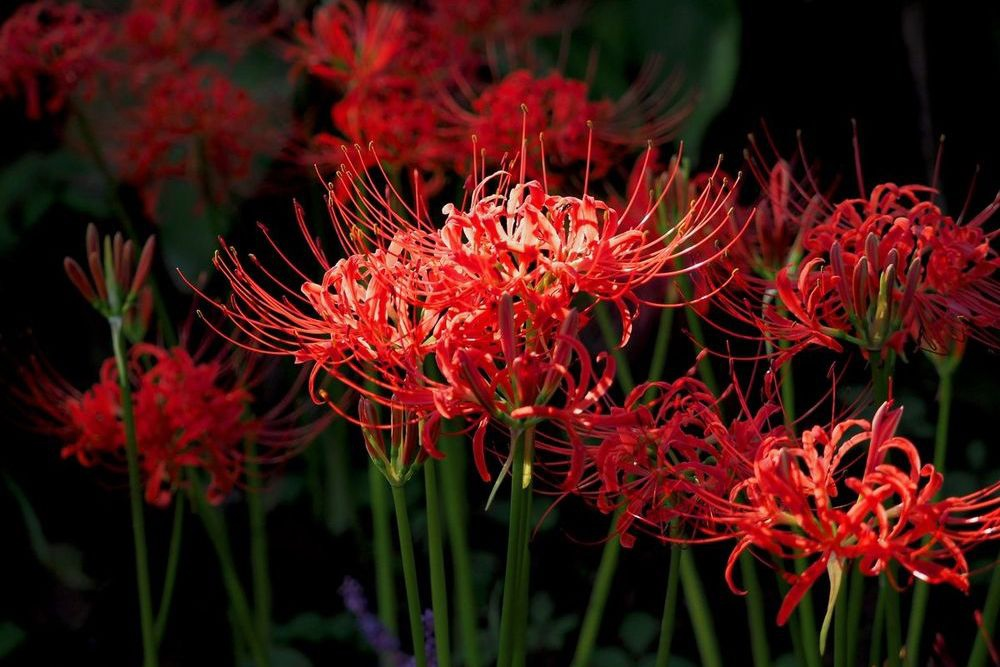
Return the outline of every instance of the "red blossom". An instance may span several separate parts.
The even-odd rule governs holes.
[[[968,222],[945,215],[933,201],[934,191],[926,187],[886,184],[876,187],[868,198],[847,200],[837,205],[831,214],[809,231],[802,242],[806,253],[799,267],[784,267],[776,277],[776,289],[787,316],[774,307],[766,309],[763,325],[768,334],[803,345],[818,344],[836,349],[843,340],[859,346],[864,354],[904,353],[914,343],[936,351],[947,350],[971,336],[995,346],[995,330],[1000,324],[1000,283],[993,276],[1000,262],[982,225],[1000,205],[997,201]]]
[[[28,118],[37,119],[45,112],[56,113],[66,106],[72,95],[81,89],[88,95],[92,76],[106,65],[105,52],[110,39],[110,26],[104,18],[73,3],[63,4],[47,1],[41,1],[24,5],[16,10],[0,28],[0,96],[24,96]]]
[[[161,79],[150,89],[141,106],[133,110],[125,119],[124,128],[119,130],[122,148],[116,157],[124,179],[140,188],[148,211],[153,214],[160,189],[168,178],[181,178],[199,185],[204,204],[217,206],[225,202],[232,187],[250,174],[252,158],[266,149],[272,139],[267,130],[258,128],[263,113],[249,95],[220,72],[208,67],[198,67],[182,73],[174,73]]]
[[[996,539],[1000,510],[1000,483],[964,496],[934,500],[941,488],[942,475],[930,464],[922,464],[914,443],[895,434],[902,412],[887,403],[882,405],[872,422],[856,419],[839,422],[829,429],[814,427],[795,439],[781,433],[765,436],[753,462],[752,474],[731,489],[728,498],[701,496],[717,511],[716,535],[728,533],[738,542],[729,560],[727,579],[736,591],[731,574],[739,555],[749,548],[761,549],[783,559],[805,559],[810,563],[803,574],[792,571],[783,573],[792,585],[779,611],[778,622],[783,625],[804,594],[828,568],[841,568],[856,564],[860,573],[871,577],[887,571],[893,561],[917,578],[932,584],[946,583],[967,591],[969,570],[964,552],[987,539]]]

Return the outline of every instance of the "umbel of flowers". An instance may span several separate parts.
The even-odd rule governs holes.
[[[440,223],[433,220],[418,197],[411,205],[391,186],[362,169],[367,162],[362,150],[345,151],[345,163],[328,190],[330,220],[347,256],[335,261],[314,241],[298,206],[297,219],[318,266],[315,271],[284,260],[288,281],[252,254],[248,266],[235,249],[223,248],[214,261],[233,287],[230,300],[215,305],[242,331],[252,351],[289,356],[311,365],[310,386],[315,400],[330,402],[322,376],[333,377],[364,396],[360,420],[375,464],[397,483],[377,430],[388,429],[392,446],[412,452],[416,440],[427,456],[441,458],[433,432],[440,418],[461,418],[474,430],[472,445],[477,468],[485,481],[493,478],[486,455],[488,427],[498,427],[512,436],[501,471],[512,475],[512,528],[502,626],[501,663],[522,628],[512,626],[516,606],[526,604],[526,590],[511,594],[527,565],[527,538],[535,428],[541,420],[555,420],[567,429],[569,458],[563,488],[575,488],[585,464],[584,440],[575,436],[577,419],[600,406],[614,380],[614,366],[600,354],[598,372],[577,336],[596,304],[607,301],[619,312],[625,344],[640,304],[639,288],[656,279],[676,275],[675,260],[707,245],[716,247],[704,260],[681,271],[697,270],[726,251],[717,240],[719,212],[729,205],[729,188],[706,189],[667,230],[656,230],[655,202],[635,216],[630,209],[644,198],[634,191],[623,210],[615,210],[585,191],[576,197],[552,193],[544,181],[526,181],[524,134],[518,159],[491,175],[482,166],[463,206],[445,205]],[[389,425],[379,418],[378,406],[394,415]],[[664,190],[678,170],[676,160]]]

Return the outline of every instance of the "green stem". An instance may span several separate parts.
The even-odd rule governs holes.
[[[995,627],[1000,609],[1000,567],[994,566],[982,613],[982,628],[978,632],[968,663],[968,667],[985,667],[989,651],[988,641],[982,629],[991,632]]]
[[[845,575],[849,572],[849,576],[846,637],[847,646],[846,657],[846,665],[851,666],[856,665],[859,653],[860,639],[860,624],[864,599],[864,584],[865,578],[859,570],[851,572],[849,568],[845,568]]]
[[[936,428],[934,458],[934,467],[939,473],[943,472],[946,458],[948,435],[953,389],[953,368],[945,369],[939,366],[938,371],[939,382],[938,393],[939,410]],[[915,584],[906,642],[906,664],[910,667],[918,667],[920,647],[927,606],[930,594],[930,586],[925,582],[919,581]]]
[[[534,428],[527,428],[524,435],[525,469],[521,476],[522,484],[525,488],[525,497],[521,508],[520,529],[523,533],[518,577],[516,584],[518,588],[517,616],[514,631],[514,648],[513,663],[514,667],[526,667],[526,654],[527,629],[530,606],[530,554],[529,547],[532,528],[532,495],[531,486],[532,478],[527,471],[530,467],[534,443]]]
[[[122,407],[122,417],[125,434],[133,538],[135,554],[144,667],[154,667],[158,666],[157,644],[151,598],[151,593],[144,519],[143,494],[139,470],[138,448],[131,388],[128,374],[121,317],[111,317],[109,321],[111,328],[112,343],[118,373]]]
[[[400,554],[406,592],[408,614],[416,667],[426,667],[426,658],[423,625],[421,615],[422,610],[419,595],[416,564],[413,546],[412,535],[409,522],[405,490],[404,486],[392,486],[392,494],[395,510],[400,548]]]
[[[689,306],[684,309],[686,320],[691,337],[700,350],[704,348],[705,339],[701,321],[697,313]],[[697,363],[698,373],[704,383],[715,396],[719,395],[719,386],[708,355],[704,355]],[[689,300],[693,292],[690,281],[687,275],[679,275],[676,280],[683,299]]]
[[[802,649],[805,662],[808,667],[821,667],[822,661],[819,652],[819,641],[816,624],[812,595],[808,591],[803,595],[796,612],[800,620],[800,629],[802,640]],[[804,572],[807,566],[805,559],[799,558],[794,560],[795,571],[800,575]]]
[[[259,635],[245,592],[237,574],[227,532],[219,510],[208,503],[199,484],[195,484],[192,490],[192,497],[218,558],[234,621],[236,626],[234,630],[242,635],[249,649],[252,660],[257,667],[267,667],[269,663],[267,651]]]
[[[510,667],[515,664],[515,646],[521,595],[519,584],[523,559],[525,533],[523,511],[528,491],[522,481],[522,473],[525,463],[525,452],[526,446],[525,430],[513,430],[511,437],[511,443],[513,462],[511,477],[511,498],[509,523],[500,629],[500,642],[497,667]]]
[[[438,489],[437,470],[438,462],[428,458],[423,467],[425,488],[428,546],[432,595],[432,604],[434,616],[435,644],[437,653],[437,662],[440,667],[451,667],[448,598],[441,519],[441,509]]]
[[[443,435],[442,447],[446,454],[441,467],[442,488],[444,496],[444,512],[454,573],[454,584],[463,660],[465,667],[481,667],[477,627],[479,611],[474,592],[471,561],[468,544],[466,507],[468,496],[466,491],[465,466],[466,454],[459,436]],[[450,424],[447,431],[453,432]]]
[[[771,665],[763,599],[763,595],[753,558],[749,553],[745,552],[740,556],[740,565],[743,582],[747,592],[746,599],[748,610],[748,618],[751,640],[751,647],[754,667],[767,667]]]
[[[611,527],[604,545],[594,581],[589,601],[582,624],[574,655],[571,663],[572,667],[585,667],[589,664],[595,645],[606,603],[618,564],[621,547],[617,532],[617,522],[623,511],[620,507],[614,514],[611,523]]]
[[[876,600],[876,606],[872,626],[870,651],[869,652],[869,665],[882,665],[881,656],[883,640],[883,635],[885,623],[885,612],[884,575],[879,581],[880,590]],[[860,577],[860,572],[857,573]]]
[[[253,596],[256,627],[259,640],[265,647],[270,645],[271,600],[271,587],[269,573],[269,560],[265,509],[263,505],[261,477],[256,454],[256,444],[253,438],[247,438],[245,445],[246,456],[247,498],[251,544],[251,563],[253,579]]]
[[[702,667],[721,667],[723,663],[719,649],[717,636],[714,626],[711,609],[708,604],[697,572],[692,554],[690,549],[683,549],[680,558],[680,579],[684,592],[684,596],[691,620],[701,660]]]
[[[849,611],[847,607],[847,600],[848,582],[842,580],[836,601],[834,623],[834,667],[849,667],[847,638],[849,630]],[[850,568],[845,568],[841,577],[851,578]],[[860,573],[855,573],[854,576],[861,577]]]
[[[398,629],[394,566],[395,560],[392,544],[392,536],[389,501],[385,479],[374,465],[368,465],[368,477],[373,526],[373,541],[376,575],[376,597],[378,616],[384,627],[392,634],[397,634]]]
[[[178,567],[185,512],[184,495],[177,494],[175,498],[174,515],[163,587],[158,610],[155,621],[155,634],[158,646],[162,641],[165,631],[171,605]]]
[[[670,658],[672,639],[674,633],[678,592],[678,581],[680,570],[680,560],[683,550],[679,544],[670,544],[670,558],[668,566],[667,583],[663,613],[661,620],[660,633],[654,667],[667,667]]]

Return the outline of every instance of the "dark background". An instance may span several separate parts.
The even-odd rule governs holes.
[[[702,166],[724,153],[727,170],[738,170],[747,132],[761,133],[762,119],[779,147],[792,151],[798,129],[809,154],[826,173],[843,175],[845,194],[855,194],[850,119],[857,119],[865,181],[928,182],[941,133],[946,135],[941,189],[953,212],[962,206],[976,167],[980,168],[973,208],[985,205],[1000,186],[1000,128],[995,100],[1000,81],[1000,7],[993,3],[783,2],[740,3],[738,68],[730,100],[711,121],[699,145]],[[18,428],[17,407],[8,403],[0,444],[0,470],[24,490],[49,542],[72,545],[83,558],[79,566],[96,584],[91,590],[73,591],[31,549],[24,517],[6,486],[0,489],[0,621],[14,622],[27,636],[4,665],[133,665],[139,651],[126,491],[120,478],[60,460],[56,443]],[[336,628],[315,641],[297,640],[293,645],[317,665],[374,664],[352,635],[336,590],[345,574],[360,579],[374,598],[364,502],[335,530],[326,529],[331,517],[311,511],[315,500],[309,491],[310,466],[323,465],[314,453],[313,460],[292,462],[271,497],[270,538],[276,622],[281,623],[306,610],[336,619]],[[39,348],[80,387],[90,382],[101,359],[109,353],[103,324],[71,289],[61,269],[62,257],[80,254],[86,217],[55,207],[37,225],[19,232],[16,244],[0,258],[0,330],[6,367]],[[189,518],[175,603],[163,651],[163,665],[231,664],[232,654],[225,598],[211,550],[195,519]],[[585,608],[607,520],[571,498],[536,539],[534,580],[553,603],[548,630]],[[995,354],[972,347],[958,377],[949,465],[958,485],[996,481],[996,455],[997,361]],[[637,548],[624,552],[600,643],[606,647],[620,646],[619,625],[627,613],[642,612],[656,618],[661,607],[667,551],[641,539]],[[749,652],[743,601],[729,593],[719,575],[726,551],[707,549],[698,557],[726,657],[738,665]],[[242,204],[236,239],[249,239],[254,220],[290,220],[289,200],[317,189],[311,174],[275,169],[267,191]],[[493,594],[505,531],[502,508],[484,514],[485,489],[470,476],[471,537],[486,596]],[[962,661],[972,632],[972,611],[981,605],[982,585],[969,598],[951,590],[934,592],[927,630],[942,631],[950,650]],[[46,125],[24,120],[20,100],[0,100],[0,168],[27,151],[53,147],[59,139]],[[900,393],[907,398],[909,434],[929,448],[933,433],[933,371],[917,354],[900,375]],[[676,31],[643,15],[650,4],[593,2],[593,12],[629,15],[638,36],[628,49],[641,50],[652,32],[668,42]],[[147,511],[155,583],[169,531],[170,512]],[[227,508],[236,554],[246,553],[244,506],[238,502]],[[682,613],[675,641],[676,651],[696,662],[696,651]],[[565,665],[570,653],[551,648],[531,664]],[[363,482],[363,454],[356,448],[349,454],[356,478]],[[709,20],[717,4],[721,22],[735,16],[725,3],[707,3]],[[774,631],[773,655],[787,651],[787,633]],[[779,598],[766,581],[768,614],[776,613]],[[182,318],[189,307],[186,297],[176,296],[171,305]],[[614,60],[614,45],[601,45],[606,58]],[[815,379],[799,376],[803,385],[825,381],[821,373]],[[634,353],[633,367],[642,370],[641,353]],[[710,29],[688,39],[717,37]],[[357,483],[354,498],[364,498],[363,483]],[[571,647],[576,635],[570,631],[564,642]]]

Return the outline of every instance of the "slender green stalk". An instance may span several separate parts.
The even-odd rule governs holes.
[[[441,477],[444,500],[443,506],[453,567],[456,608],[463,662],[466,667],[481,667],[477,627],[479,608],[476,602],[473,585],[471,559],[468,545],[466,508],[467,500],[465,470],[466,454],[459,436],[443,435],[441,445],[447,456],[441,463]]]
[[[939,378],[938,397],[939,407],[935,439],[934,467],[939,472],[943,472],[946,458],[949,425],[953,391],[953,378],[954,364],[936,364]],[[931,587],[926,582],[918,581],[914,587],[906,644],[906,664],[910,667],[917,667],[919,660],[920,646]]]
[[[397,608],[394,567],[395,559],[392,544],[392,536],[389,501],[385,479],[374,465],[368,465],[368,477],[373,526],[373,541],[376,575],[376,597],[378,616],[384,627],[392,634],[397,634]]]
[[[985,667],[989,653],[987,639],[981,629],[985,629],[989,633],[995,628],[1000,608],[1000,567],[995,565],[993,571],[982,613],[982,622],[975,641],[968,663],[968,667]]]
[[[769,667],[771,663],[763,601],[763,595],[753,558],[747,551],[740,556],[740,564],[742,579],[747,592],[746,601],[748,608],[748,618],[751,640],[751,649],[754,667]]]
[[[596,573],[589,601],[582,624],[574,655],[571,663],[572,667],[585,667],[589,664],[596,642],[606,603],[617,567],[621,548],[616,528],[622,509],[618,508],[614,514],[608,536],[603,547],[600,561]]]
[[[690,307],[686,307],[684,311],[686,320],[691,337],[699,348],[704,348],[705,339],[701,321],[697,313]],[[700,358],[697,365],[699,375],[707,387],[717,396],[719,386],[709,358],[707,355]],[[692,297],[692,289],[690,281],[687,275],[679,275],[676,280],[682,296],[686,300]]]
[[[848,581],[842,581],[836,602],[834,622],[834,667],[849,667],[847,638],[849,629],[849,613],[847,605]],[[845,568],[841,577],[848,578],[853,577],[849,568]],[[854,577],[861,577],[860,573],[854,573]]]
[[[444,555],[444,543],[441,524],[442,516],[438,487],[437,470],[438,463],[432,459],[428,459],[423,466],[425,489],[427,524],[428,548],[432,594],[432,604],[434,616],[435,644],[437,653],[437,662],[440,667],[451,667],[448,596]]]
[[[816,627],[816,621],[812,597],[808,591],[803,596],[796,611],[800,621],[799,630],[801,634],[803,656],[808,667],[821,667],[822,662],[819,651],[819,639]],[[793,561],[796,571],[800,576],[807,567],[805,559],[798,558]]]
[[[125,433],[133,539],[135,554],[144,667],[154,667],[158,666],[157,642],[153,615],[144,518],[143,495],[139,472],[138,450],[131,387],[128,374],[121,317],[111,317],[110,321],[112,342],[119,379],[122,407],[122,417]]]
[[[520,529],[523,533],[522,538],[519,572],[516,584],[518,597],[516,623],[514,630],[514,646],[513,663],[514,667],[525,667],[527,654],[526,649],[527,629],[530,605],[530,553],[529,548],[532,529],[532,477],[525,471],[520,475],[525,491],[524,501],[521,508]],[[524,433],[525,469],[530,466],[534,440],[534,428],[527,428]]]
[[[523,508],[528,490],[522,482],[522,472],[525,462],[525,430],[513,430],[511,437],[513,464],[511,478],[511,494],[510,515],[501,616],[498,667],[510,667],[515,664],[515,646],[521,596],[519,584],[523,560],[525,531],[524,526]]]
[[[697,572],[692,554],[690,549],[683,549],[680,558],[680,578],[684,593],[685,602],[689,612],[701,660],[702,667],[719,667],[723,666],[711,610],[709,606]]]
[[[902,629],[899,593],[891,584],[890,579],[895,579],[894,565],[890,563],[887,571],[882,574],[879,581],[879,595],[876,607],[876,628],[883,623],[883,614],[886,634],[887,664],[891,667],[896,667],[901,664],[902,638]],[[879,406],[888,399],[890,385],[894,367],[894,355],[890,352],[885,360],[881,359],[878,354],[872,354],[871,367],[875,405]],[[877,660],[881,657],[874,651],[880,644],[873,635],[871,658]]]
[[[269,560],[266,521],[266,512],[263,506],[261,477],[256,454],[256,444],[253,438],[248,438],[245,443],[247,480],[247,501],[251,542],[251,559],[254,609],[257,632],[260,642],[266,647],[270,645],[271,603],[271,586],[269,574]]]
[[[155,633],[157,645],[161,643],[164,635],[171,605],[178,567],[183,530],[184,517],[186,513],[184,496],[179,494],[175,496],[174,515],[169,546],[168,556],[160,602],[155,621]]]
[[[416,667],[426,667],[427,662],[425,648],[423,625],[421,615],[422,608],[419,597],[419,590],[417,578],[417,571],[404,486],[392,486],[392,495],[395,509],[400,547],[400,554],[406,592],[408,614]]]
[[[224,522],[218,509],[209,505],[199,484],[195,484],[192,490],[192,497],[216,553],[229,599],[232,617],[235,622],[234,632],[238,632],[246,643],[252,660],[257,667],[269,667],[269,657],[265,646],[262,642],[246,595],[238,576]]]
[[[856,665],[859,653],[860,639],[860,626],[864,597],[864,582],[865,578],[859,571],[854,571],[849,576],[847,616],[846,641],[847,645],[846,656],[846,664],[850,666]]]
[[[877,599],[871,634],[871,642],[869,654],[869,665],[882,665],[881,654],[882,656],[883,635],[885,623],[885,597],[882,592],[884,578],[880,578],[880,590]]]
[[[678,592],[678,580],[680,572],[680,560],[683,550],[679,544],[670,544],[670,558],[668,567],[666,592],[654,667],[667,667],[670,657],[673,633],[674,633]]]

